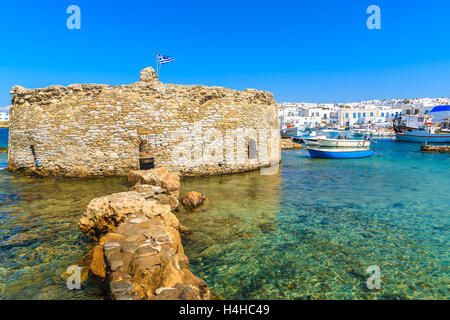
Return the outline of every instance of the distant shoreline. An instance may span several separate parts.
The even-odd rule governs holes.
[[[1,122],[0,123],[0,128],[9,128],[9,121],[3,121]]]

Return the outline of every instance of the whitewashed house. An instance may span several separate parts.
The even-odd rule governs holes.
[[[384,107],[384,106],[379,108],[379,121],[376,122],[391,122],[395,119],[401,116],[402,112],[402,109],[400,108],[396,108]]]
[[[9,121],[9,114],[8,114],[4,112],[0,112],[0,121]]]
[[[378,108],[370,107],[366,108],[362,107],[356,108],[342,108],[337,111],[337,118],[339,126],[347,126],[360,125],[364,124],[381,122],[379,116],[379,112]]]

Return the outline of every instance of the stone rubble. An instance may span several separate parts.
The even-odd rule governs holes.
[[[421,151],[423,152],[427,152],[444,153],[450,153],[450,146],[448,145],[436,146],[438,145],[422,145],[421,147]]]
[[[80,218],[79,225],[81,229],[86,235],[100,242],[93,250],[93,257],[90,269],[92,273],[107,279],[108,287],[108,298],[121,300],[160,299],[193,299],[208,300],[212,297],[206,283],[191,273],[188,259],[185,254],[181,241],[180,232],[186,231],[172,212],[171,204],[162,204],[156,197],[162,195],[173,197],[179,193],[179,177],[165,170],[154,169],[147,172],[138,172],[130,173],[130,177],[147,177],[138,180],[132,191],[118,193],[94,199],[89,204],[84,215]],[[140,184],[152,181],[157,185]]]
[[[281,140],[281,150],[299,149],[303,148],[303,145],[293,142],[290,138],[286,138]]]

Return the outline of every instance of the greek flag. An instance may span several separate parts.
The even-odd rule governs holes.
[[[174,61],[174,59],[168,56],[166,56],[158,54],[158,59],[160,64],[163,64],[168,63]]]

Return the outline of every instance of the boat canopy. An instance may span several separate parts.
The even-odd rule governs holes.
[[[440,105],[442,106],[437,106],[433,108],[430,112],[437,112],[450,111],[450,105]]]

